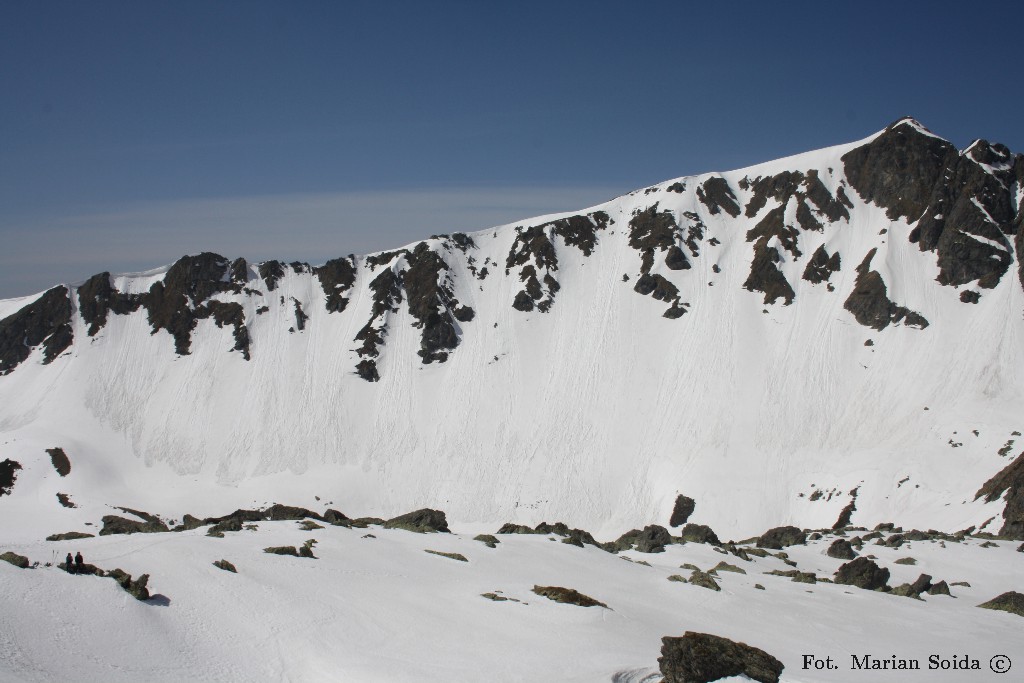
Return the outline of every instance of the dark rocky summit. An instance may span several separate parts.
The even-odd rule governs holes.
[[[0,375],[8,374],[28,358],[34,349],[41,346],[43,350],[43,364],[49,364],[71,346],[74,337],[71,324],[72,308],[68,287],[60,286],[49,290],[38,299],[0,321]]]
[[[665,683],[707,683],[724,678],[743,675],[761,683],[777,683],[785,666],[777,659],[761,649],[715,635],[688,631],[681,637],[664,637],[658,664]]]

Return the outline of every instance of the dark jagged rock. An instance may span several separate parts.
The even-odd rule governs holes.
[[[999,535],[1015,540],[1024,540],[1024,453],[1020,453],[1010,464],[987,481],[978,491],[975,496],[975,501],[984,495],[986,503],[995,502],[1003,498],[1005,492],[1005,506],[1002,513],[1004,522]]]
[[[840,538],[835,540],[829,547],[826,552],[828,556],[836,559],[851,560],[857,556],[851,543],[844,539]]]
[[[711,574],[699,570],[693,570],[689,579],[687,582],[690,584],[718,592],[722,590]]]
[[[509,534],[536,534],[545,533],[536,530],[528,526],[511,523],[504,523],[496,533],[500,535]]]
[[[664,527],[657,525],[650,525],[641,530],[632,530],[619,537],[612,545],[619,551],[634,548],[639,552],[648,553],[657,553],[664,552],[665,546],[673,544],[673,538]]]
[[[710,634],[687,631],[682,637],[664,637],[658,664],[665,683],[706,683],[724,678],[743,675],[761,683],[777,683],[784,668],[782,662],[759,648]]]
[[[649,295],[658,300],[669,302],[678,299],[679,295],[679,291],[677,287],[661,275],[655,274],[644,273],[637,280],[634,286],[634,291],[645,296]]]
[[[238,302],[221,302],[212,300],[203,305],[196,308],[194,314],[196,320],[212,317],[218,327],[222,328],[226,325],[233,326],[233,336],[235,343],[231,350],[241,352],[245,360],[250,360],[250,337],[245,322],[244,308]],[[297,310],[297,316],[302,312]]]
[[[77,506],[70,498],[69,494],[58,492],[56,496],[61,506],[72,509],[77,508]]]
[[[148,588],[149,574],[143,574],[133,581],[132,576],[119,568],[115,568],[106,574],[108,577],[112,578],[127,592],[138,600],[143,601],[147,600],[151,597]]]
[[[684,495],[678,495],[674,504],[673,510],[669,522],[670,527],[677,527],[687,522],[689,518],[695,510],[695,500]]]
[[[17,554],[11,551],[8,551],[0,554],[0,561],[4,561],[22,569],[28,569],[31,563],[27,557]]]
[[[0,463],[0,496],[6,495],[10,495],[17,478],[17,471],[22,469],[21,463],[8,458]]]
[[[93,276],[79,287],[77,291],[79,302],[79,311],[85,322],[89,324],[88,335],[93,337],[105,326],[109,314],[125,315],[138,310],[142,304],[142,296],[119,293],[111,284],[111,276],[109,272],[104,272]]]
[[[905,218],[910,223],[922,216],[929,202],[934,187],[940,179],[949,159],[957,155],[957,150],[949,143],[920,131],[911,119],[904,118],[895,122],[871,142],[848,152],[842,158],[847,179],[862,198],[886,209],[889,219]]]
[[[95,537],[94,534],[74,531],[62,533],[54,534],[46,537],[46,541],[62,541],[75,540]]]
[[[532,311],[535,307],[541,312],[545,312],[549,309],[560,286],[551,273],[558,271],[558,261],[555,247],[549,236],[549,232],[554,230],[550,224],[520,229],[507,257],[505,271],[507,275],[512,267],[520,267],[519,280],[524,283],[524,289],[517,293],[513,302],[513,307],[524,312]],[[543,277],[538,276],[541,270],[545,271]]]
[[[247,261],[244,258],[240,257],[232,261],[229,268],[229,278],[232,282],[243,285],[247,283],[249,279],[249,270]]]
[[[856,504],[859,488],[855,488],[850,491],[851,500],[841,511],[836,521],[831,528],[834,530],[838,530],[850,525],[853,513],[856,511]]]
[[[756,546],[760,548],[777,549],[775,550],[794,545],[801,545],[806,544],[807,534],[799,528],[792,526],[784,526],[771,529],[758,538]]]
[[[361,378],[369,382],[377,382],[380,378],[375,361],[371,359],[362,359],[355,367],[356,374]]]
[[[35,348],[43,346],[43,364],[49,364],[68,348],[73,343],[73,332],[71,324],[72,307],[68,287],[60,286],[48,290],[41,297],[0,321],[0,375],[8,374],[28,358]]]
[[[977,292],[969,290],[963,290],[960,295],[960,300],[965,303],[969,303],[976,304],[980,301],[981,295]]]
[[[874,590],[886,587],[889,577],[889,570],[878,566],[875,562],[864,557],[859,557],[849,562],[841,565],[835,574],[834,582],[838,584],[851,585],[868,590]]]
[[[681,231],[672,212],[668,211],[658,212],[658,203],[638,213],[629,222],[629,246],[641,253],[641,274],[649,273],[654,264],[654,257],[655,251],[666,252],[673,247],[677,247],[681,239]]]
[[[405,272],[403,282],[408,298],[409,311],[417,320],[416,327],[421,328],[421,347],[418,353],[425,364],[446,361],[449,353],[459,345],[459,338],[453,313],[460,305],[453,292],[447,264],[437,252],[430,250],[426,242],[420,242],[408,257],[409,269]]]
[[[838,252],[829,255],[822,244],[812,255],[808,262],[803,274],[801,278],[814,284],[829,281],[833,273],[838,272],[841,268],[841,259]]]
[[[951,595],[947,582],[943,580],[931,585],[927,591],[929,595]]]
[[[590,256],[597,245],[597,231],[606,229],[610,219],[605,212],[599,211],[585,216],[578,215],[556,221],[551,224],[553,233],[561,237],[567,245],[575,247],[581,250],[585,256]]]
[[[293,307],[294,307],[295,327],[300,332],[305,329],[306,322],[309,317],[303,310],[300,302],[294,297],[292,297]]]
[[[421,509],[387,520],[383,526],[388,529],[403,529],[419,533],[436,532],[450,533],[444,511],[429,509]]]
[[[720,545],[719,539],[715,533],[709,526],[691,523],[687,523],[681,530],[681,538],[683,542],[706,543],[714,545]]]
[[[212,564],[219,569],[233,573],[237,573],[236,567],[230,562],[224,559],[213,562]]]
[[[284,277],[285,273],[283,264],[275,259],[261,263],[257,268],[259,275],[265,282],[268,291],[275,291],[279,280]]]
[[[844,308],[853,314],[858,323],[881,331],[890,324],[902,322],[905,326],[925,329],[929,323],[923,316],[907,308],[897,305],[888,299],[886,286],[879,273],[870,269],[870,264],[878,249],[871,249],[857,269],[858,274],[854,288],[844,304]]]
[[[61,477],[66,477],[71,472],[71,465],[68,456],[62,448],[57,447],[45,450],[51,456],[51,462],[54,468]]]
[[[754,245],[754,255],[752,260],[750,274],[742,286],[748,291],[756,291],[764,293],[764,304],[772,304],[779,299],[783,299],[785,305],[791,304],[795,297],[794,290],[776,264],[781,262],[782,258],[776,248],[768,245],[764,238]]]
[[[274,547],[268,547],[264,548],[264,552],[268,554],[283,555],[287,555],[297,557],[299,557],[299,551],[293,546],[276,546]]]
[[[238,532],[243,530],[243,523],[236,518],[230,518],[213,524],[208,530],[206,536],[223,538],[225,533]]]
[[[1024,616],[1024,595],[1015,591],[1010,591],[1002,594],[991,600],[981,604],[977,607],[995,610],[1005,611],[1020,616]]]
[[[325,304],[328,313],[339,313],[345,310],[349,300],[344,295],[355,283],[356,269],[353,257],[331,259],[322,266],[313,268],[313,272],[318,279],[325,296]]]
[[[387,315],[398,311],[398,305],[403,302],[401,272],[397,273],[392,268],[385,268],[368,284],[372,295],[372,317],[356,335],[355,341],[361,341],[362,345],[355,350],[362,359],[356,366],[356,372],[363,379],[373,382],[380,380],[374,359],[379,355],[379,347],[383,345],[387,333],[386,326]]]
[[[741,211],[739,204],[728,183],[724,178],[715,176],[708,179],[696,189],[697,198],[708,208],[710,214],[715,215],[723,211],[734,218],[738,217]]]
[[[607,605],[597,600],[570,588],[555,586],[543,586],[535,585],[532,590],[535,594],[556,602],[567,604],[571,604],[586,607],[591,607],[595,606],[607,608]]]

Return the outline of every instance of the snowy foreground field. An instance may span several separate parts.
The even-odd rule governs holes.
[[[1024,668],[1024,618],[1010,613],[977,608],[979,604],[1024,585],[1024,557],[1013,543],[968,537],[960,542],[925,540],[888,548],[869,538],[860,551],[891,571],[889,586],[913,582],[922,572],[950,584],[951,596],[924,594],[921,600],[825,582],[804,583],[766,572],[797,570],[830,579],[844,561],[825,555],[834,535],[784,549],[790,564],[776,550],[746,559],[707,543],[672,544],[662,553],[612,552],[566,544],[556,535],[501,534],[494,549],[464,533],[420,533],[379,527],[314,526],[299,521],[263,521],[219,538],[206,536],[206,527],[184,532],[103,536],[69,542],[24,543],[0,548],[26,556],[40,565],[25,570],[0,561],[0,681],[580,681],[657,682],[661,638],[692,631],[716,634],[761,648],[784,662],[783,681],[1018,681]],[[55,566],[67,553],[81,550],[87,563],[149,577],[150,600],[138,601],[108,578],[69,575]],[[569,587],[606,604],[607,608],[558,603],[532,592],[535,585]],[[866,671],[853,668],[852,658],[919,660],[920,671]],[[685,563],[707,571],[724,561],[744,571],[717,570],[718,591],[669,578],[692,576]],[[267,546],[300,546],[313,538],[315,559],[264,553]],[[950,663],[977,660],[981,670],[928,669],[930,655]],[[992,672],[990,662],[996,655],[1008,655],[1013,667],[1005,676]],[[803,667],[807,655],[838,666],[833,671]],[[222,559],[235,565],[237,574],[213,566]],[[466,561],[433,553],[459,553]],[[845,538],[868,533],[850,529]],[[896,564],[911,556],[917,564]]]

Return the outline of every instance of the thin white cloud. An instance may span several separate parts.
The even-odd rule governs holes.
[[[615,197],[623,188],[600,187],[522,188],[457,188],[348,192],[154,201],[60,215],[37,215],[0,219],[0,299],[40,291],[60,282],[74,282],[100,271],[128,272],[167,264],[186,254],[213,251],[231,258],[242,256],[254,262],[273,258],[318,263],[349,253],[361,254],[402,246],[433,234],[480,230],[540,215],[582,209]]]

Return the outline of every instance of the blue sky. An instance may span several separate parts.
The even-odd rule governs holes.
[[[645,185],[685,174],[733,168],[864,137],[907,113],[961,147],[980,136],[1024,152],[1018,31],[1024,16],[1016,3],[527,2],[36,2],[0,0],[0,298],[25,295],[106,270],[117,272],[151,268],[206,249],[248,258],[323,261],[331,257],[398,246],[436,232],[480,229],[541,213],[581,208]]]

